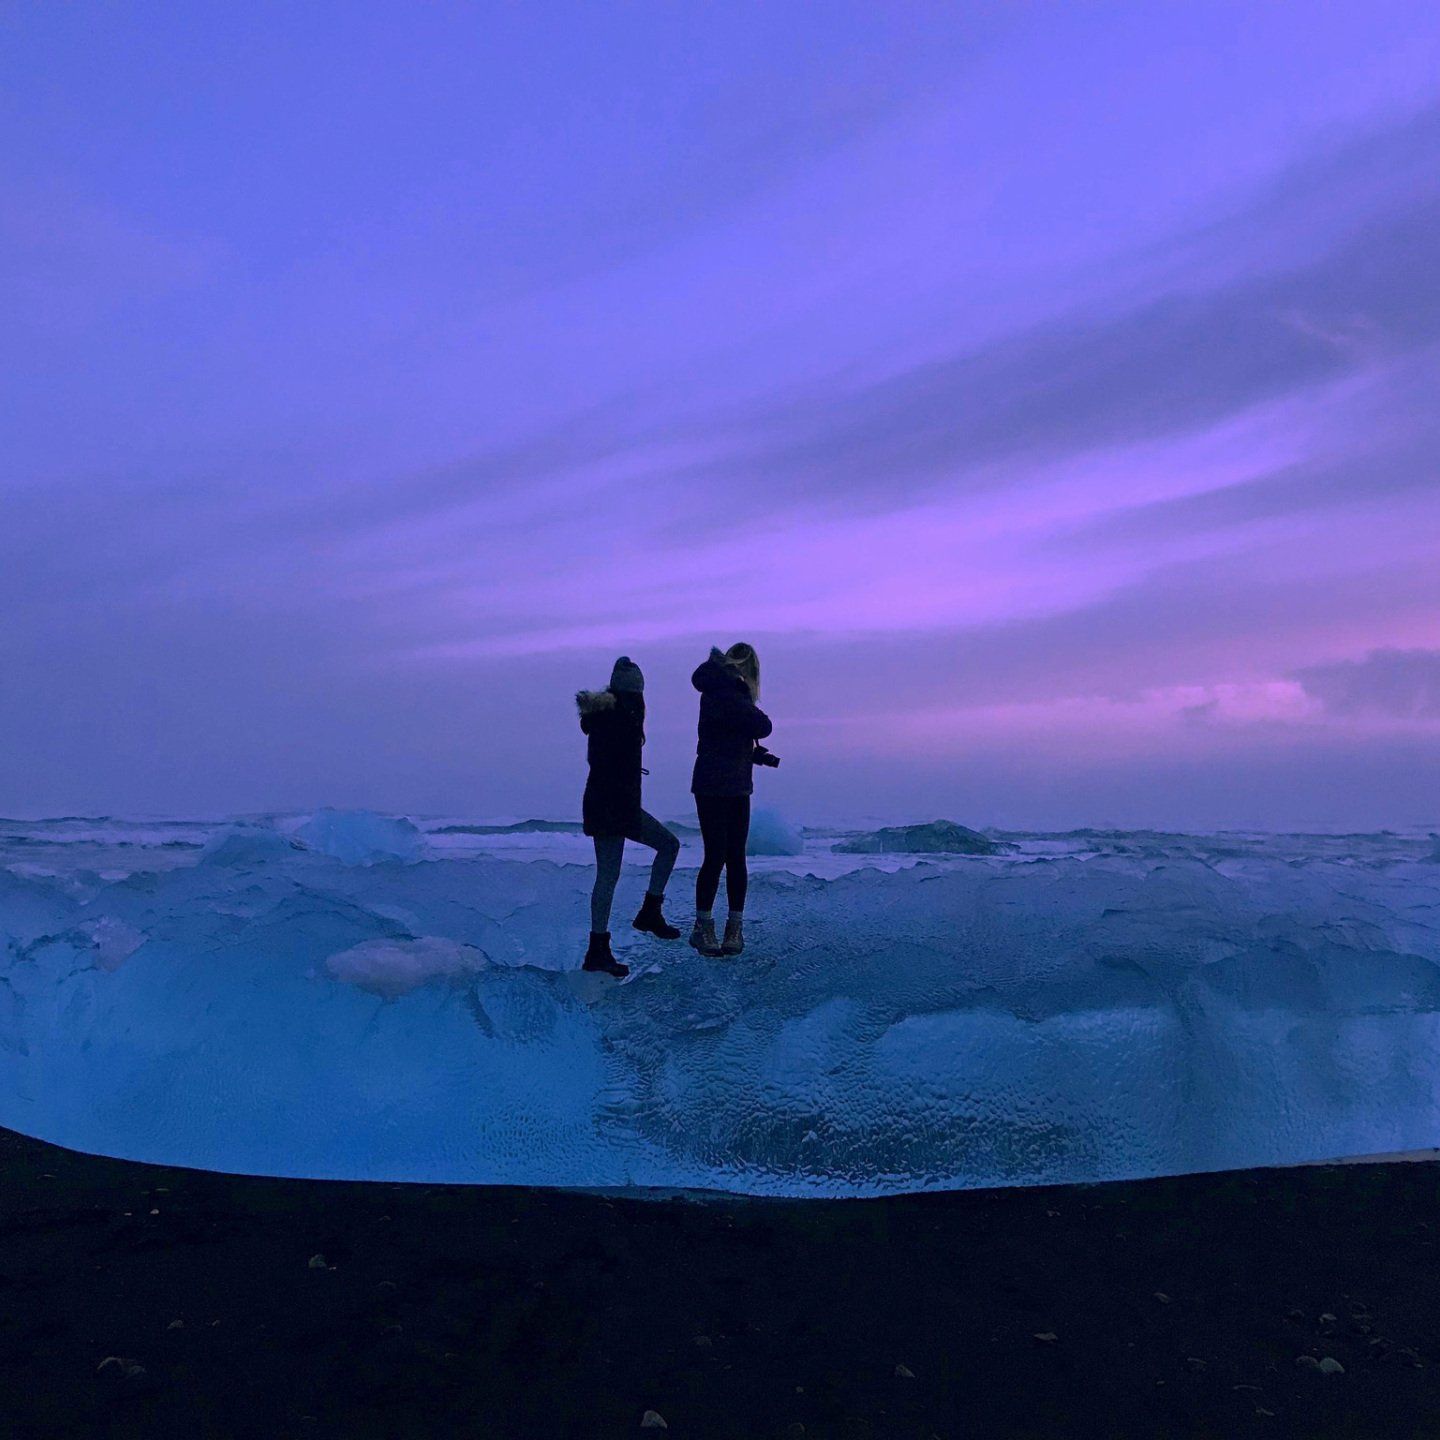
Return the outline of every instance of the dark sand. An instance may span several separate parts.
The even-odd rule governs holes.
[[[659,1411],[673,1436],[801,1437],[1317,1436],[1440,1436],[1440,1168],[1429,1164],[1353,1166],[1221,1175],[1096,1187],[947,1194],[860,1203],[646,1202],[553,1192],[246,1179],[96,1159],[0,1132],[0,1436],[267,1437],[600,1437],[638,1434],[645,1410]],[[1297,1356],[1335,1357],[1345,1372],[1331,1376],[1296,1366]]]

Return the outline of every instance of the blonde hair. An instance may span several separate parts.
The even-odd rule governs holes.
[[[760,689],[760,670],[758,656],[753,646],[745,642],[737,642],[724,651],[726,660],[741,675],[750,691],[752,700],[758,700]]]

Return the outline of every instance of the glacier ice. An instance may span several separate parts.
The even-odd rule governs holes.
[[[103,915],[83,926],[80,932],[90,940],[93,953],[93,962],[100,969],[110,971],[117,969],[136,950],[145,942],[145,936],[134,928],[110,916]]]
[[[883,828],[838,842],[834,848],[838,853],[853,854],[879,853],[995,855],[1012,847],[949,820],[937,820],[929,823]]]
[[[475,947],[439,937],[427,936],[416,939],[381,939],[369,940],[329,956],[325,963],[326,973],[332,978],[353,984],[384,999],[395,999],[435,980],[462,978],[481,968],[487,961],[483,953]]]
[[[117,877],[86,867],[35,875],[0,866],[0,1123],[77,1148],[162,1162],[272,1174],[585,1186],[690,1187],[775,1195],[837,1195],[1114,1178],[1422,1148],[1440,1142],[1440,868],[1364,841],[1299,850],[1143,838],[993,857],[920,858],[903,870],[810,875],[808,856],[752,876],[748,953],[738,962],[705,961],[682,945],[616,935],[635,974],[623,985],[573,970],[585,946],[589,867],[496,855],[415,851],[408,864],[362,864],[236,830],[210,848]]]
[[[760,808],[753,811],[746,853],[753,856],[797,856],[804,853],[805,845],[801,832],[773,808]]]
[[[351,865],[368,865],[389,860],[412,861],[420,856],[422,849],[421,831],[409,820],[361,810],[345,811],[328,808],[318,811],[298,827],[294,834],[305,846]]]
[[[222,828],[206,841],[201,850],[201,859],[216,865],[243,867],[257,865],[273,860],[283,860],[289,853],[301,848],[300,843],[267,826],[242,823]]]

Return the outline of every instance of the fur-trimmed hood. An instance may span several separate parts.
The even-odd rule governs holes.
[[[611,691],[607,690],[581,690],[576,693],[575,699],[578,712],[583,716],[593,715],[608,710],[615,709],[616,697]]]
[[[576,695],[580,731],[587,737],[586,757],[589,770],[583,801],[584,832],[591,836],[617,836],[634,833],[641,816],[645,703],[639,690],[605,690],[581,690]]]

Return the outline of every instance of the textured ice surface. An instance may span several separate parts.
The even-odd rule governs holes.
[[[897,871],[833,874],[811,853],[754,875],[746,956],[730,963],[617,931],[636,975],[623,985],[569,971],[584,949],[589,868],[493,853],[357,866],[262,835],[232,832],[206,853],[204,835],[107,842],[102,832],[63,842],[40,830],[0,833],[0,1123],[72,1146],[144,1159],[264,1173],[599,1186],[705,1187],[765,1194],[844,1194],[1117,1177],[1414,1149],[1440,1141],[1440,874],[1424,837],[1182,837],[1108,833],[1023,839],[1019,855],[919,861]],[[645,867],[626,872],[616,913],[639,898]]]

